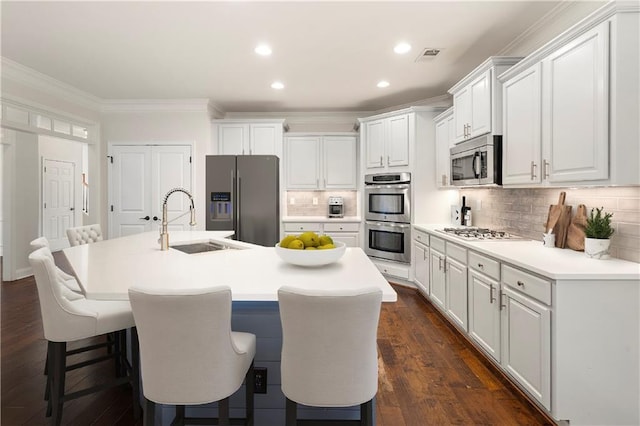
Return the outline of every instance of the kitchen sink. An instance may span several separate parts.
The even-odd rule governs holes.
[[[225,244],[210,242],[197,242],[199,243],[184,244],[174,245],[170,246],[170,248],[178,250],[188,254],[193,254],[205,252],[224,250],[231,249],[235,248]]]

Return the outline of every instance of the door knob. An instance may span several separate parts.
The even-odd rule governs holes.
[[[139,218],[145,220],[147,220],[147,222],[150,218],[151,217],[147,215],[147,216]]]
[[[153,219],[154,221],[158,221],[160,219],[156,216],[154,216]]]
[[[72,208],[71,206],[70,211],[74,211],[75,210],[73,206]]]

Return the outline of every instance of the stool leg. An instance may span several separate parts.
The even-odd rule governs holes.
[[[52,413],[51,389],[52,385],[52,375],[47,373],[45,395],[45,399],[47,402],[46,417],[50,417]],[[53,359],[52,355],[54,350],[53,348],[54,342],[48,341],[47,346],[47,367],[46,369],[48,373],[53,371]]]
[[[246,403],[245,418],[246,416],[245,425],[248,426],[253,426],[254,422],[254,389],[255,385],[254,368],[254,363],[252,362],[247,372],[245,379],[246,393]]]
[[[223,399],[218,402],[218,413],[219,411],[218,418],[218,424],[221,425],[226,426],[230,425],[229,418],[229,399],[228,397]]]
[[[293,401],[288,398],[286,398],[286,426],[296,426],[297,424],[297,403]]]
[[[133,411],[134,419],[137,420],[141,417],[140,396],[140,384],[139,351],[139,344],[137,331],[137,327],[131,327],[131,346],[132,358],[131,379],[133,399]]]
[[[155,403],[145,398],[144,421],[144,426],[155,426]]]
[[[49,373],[53,376],[52,379],[50,400],[52,404],[52,424],[56,425],[56,426],[61,424],[62,414],[64,401],[65,383],[66,357],[66,342],[52,342],[52,352],[50,355],[52,359],[51,367]]]
[[[361,411],[361,425],[366,426],[373,426],[373,399],[364,403],[360,405]]]
[[[185,406],[183,405],[177,405],[175,408],[176,413],[173,423],[172,421],[172,425],[179,426],[184,426],[185,424]]]

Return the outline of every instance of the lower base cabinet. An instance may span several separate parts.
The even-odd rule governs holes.
[[[430,274],[431,278],[430,283],[430,300],[444,312],[446,303],[446,279],[444,267],[445,259],[445,255],[431,247],[429,257]]]
[[[447,257],[445,274],[446,276],[446,313],[453,319],[454,323],[465,331],[468,331],[467,310],[468,309],[467,302],[467,267],[463,264]]]
[[[429,262],[430,264],[429,248],[425,245],[418,242],[414,242],[412,248],[412,264],[414,267],[414,282],[418,288],[425,296],[429,296]]]
[[[468,270],[468,280],[469,336],[489,355],[497,362],[501,362],[501,308],[499,299],[500,291],[500,283],[472,269]]]

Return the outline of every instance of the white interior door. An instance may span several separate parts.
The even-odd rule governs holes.
[[[159,221],[152,221],[152,229],[158,229],[161,223],[162,215],[162,203],[167,192],[174,188],[184,188],[191,193],[191,146],[151,146],[151,167],[152,171],[151,188],[151,204],[152,218],[159,217]],[[168,220],[173,221],[169,225],[169,230],[189,230],[190,215],[179,216],[185,212],[189,212],[190,202],[188,197],[182,193],[176,193],[168,199]]]
[[[162,204],[166,193],[172,188],[181,187],[191,191],[191,147],[187,145],[111,145],[110,150],[111,159],[110,188],[110,216],[109,237],[114,238],[158,229],[162,218]],[[168,200],[168,215],[170,221],[189,209],[188,196],[176,194]],[[189,216],[187,215],[170,223],[169,229],[182,229],[188,226]]]
[[[75,169],[75,165],[70,162],[44,159],[43,164],[43,234],[49,241],[52,251],[58,250],[67,246],[66,229],[75,226],[74,180]]]

